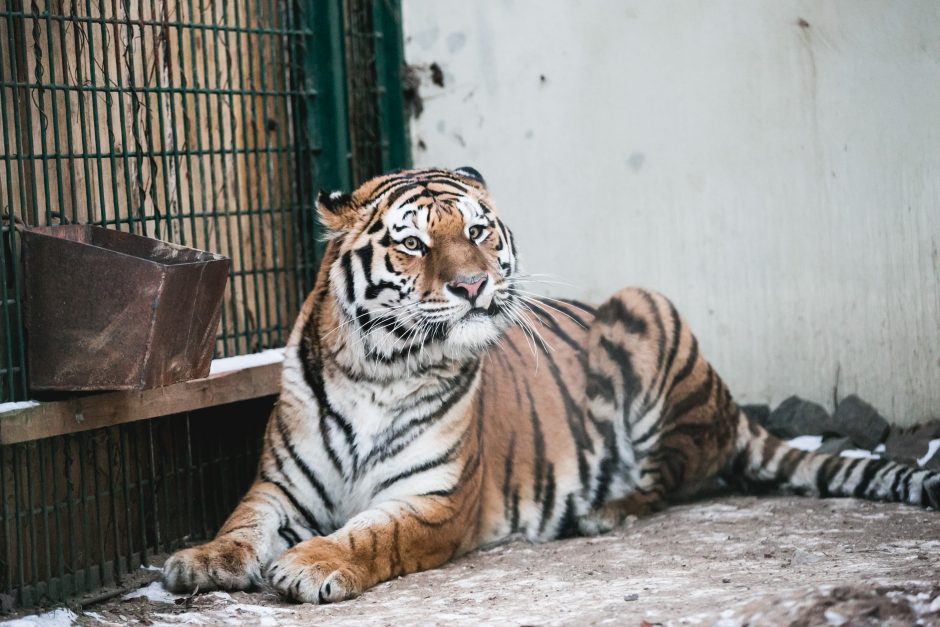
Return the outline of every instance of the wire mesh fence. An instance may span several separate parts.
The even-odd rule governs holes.
[[[304,266],[314,263],[296,248],[304,236],[291,232],[305,206],[292,187],[293,167],[310,163],[310,147],[298,140],[292,122],[292,98],[314,96],[313,89],[291,86],[289,50],[312,32],[294,27],[291,12],[273,2],[161,3],[123,1],[119,3],[51,3],[45,11],[23,10],[20,2],[8,1],[0,29],[9,51],[0,78],[4,128],[3,187],[6,209],[32,225],[53,223],[61,217],[73,222],[93,223],[217,252],[234,259],[218,350],[223,355],[252,352],[281,343],[292,312],[297,311]]]
[[[376,72],[387,63],[382,40],[400,34],[376,31],[375,23],[393,22],[398,9],[384,0],[344,2],[345,30],[335,34],[317,25],[320,14],[327,15],[329,2],[163,0],[93,0],[42,3],[4,0],[0,14],[0,195],[3,211],[31,225],[53,224],[62,220],[103,225],[223,254],[233,259],[217,348],[218,355],[245,354],[281,345],[316,270],[316,237],[313,207],[318,168],[345,170],[345,176],[325,183],[345,186],[406,161],[404,152],[388,155],[389,142],[402,143],[402,117],[382,128],[377,113],[389,91],[379,78],[397,80],[397,75]],[[3,324],[0,387],[6,400],[25,398],[28,390],[23,366],[16,238],[5,229]],[[347,96],[349,114],[338,119],[328,106],[318,110],[317,97],[320,86]],[[346,49],[346,59],[317,59],[318,40],[333,37]],[[353,141],[346,144],[316,132],[323,124],[337,122]]]
[[[210,537],[235,506],[253,479],[265,420],[274,400],[270,398],[243,404],[236,413],[242,418],[234,421],[232,407],[221,407],[20,444],[0,447],[0,549],[5,558],[0,565],[0,594],[6,594],[9,602],[28,606],[43,601],[53,601],[93,592],[104,586],[120,585],[156,555],[177,549],[188,540]]]
[[[65,222],[90,223],[220,253],[232,259],[215,352],[218,357],[245,354],[283,345],[304,297],[313,284],[320,255],[314,204],[317,190],[346,188],[383,170],[409,164],[402,98],[400,8],[394,0],[0,0],[0,210],[4,213],[0,273],[0,403],[30,398],[25,362],[20,247],[13,220],[32,226]],[[254,405],[226,422],[212,410],[0,447],[0,607],[7,595],[24,605],[61,599],[119,582],[152,554],[171,550],[184,540],[209,537],[231,508],[253,475],[265,412]]]

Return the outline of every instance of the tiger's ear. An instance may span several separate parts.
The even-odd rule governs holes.
[[[462,166],[455,170],[456,173],[471,179],[475,181],[484,188],[486,188],[486,183],[483,177],[478,170],[470,166]]]
[[[349,230],[356,224],[358,217],[358,210],[351,195],[341,192],[335,192],[329,193],[319,190],[317,201],[317,207],[321,222],[329,231],[336,235],[344,233]]]

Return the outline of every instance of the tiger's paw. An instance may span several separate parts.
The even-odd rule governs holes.
[[[213,541],[201,546],[180,550],[167,559],[163,568],[164,587],[173,592],[191,592],[195,590],[205,591],[217,589],[226,590],[244,590],[258,585],[262,582],[260,565],[253,550],[244,542],[222,539]]]
[[[266,571],[267,578],[272,587],[287,600],[302,603],[331,603],[354,598],[363,592],[360,578],[344,551],[326,539],[317,537],[298,544],[269,565]]]

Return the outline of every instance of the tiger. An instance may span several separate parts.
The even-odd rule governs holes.
[[[212,541],[170,555],[161,573],[167,589],[176,592],[249,589],[267,585],[287,600],[317,604],[348,600],[384,581],[442,565],[474,549],[518,537],[536,542],[610,532],[627,518],[655,511],[715,480],[745,490],[784,490],[821,497],[853,497],[940,508],[940,473],[879,459],[846,458],[792,448],[747,417],[701,352],[697,340],[672,303],[655,291],[627,287],[596,307],[573,300],[539,297],[527,287],[533,276],[521,273],[514,235],[498,215],[483,176],[473,167],[408,169],[373,178],[350,193],[318,193],[317,208],[327,241],[315,286],[305,300],[286,345],[280,394],[267,423],[256,480]]]

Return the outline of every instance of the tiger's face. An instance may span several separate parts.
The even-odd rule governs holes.
[[[436,349],[450,357],[459,358],[475,354],[496,340],[518,312],[510,282],[516,269],[516,252],[511,233],[496,214],[481,175],[470,167],[451,171],[434,169],[402,171],[368,181],[351,195],[321,193],[318,203],[322,222],[333,232],[339,251],[329,271],[332,294],[347,319],[348,325],[358,330],[364,355],[388,360]]]

